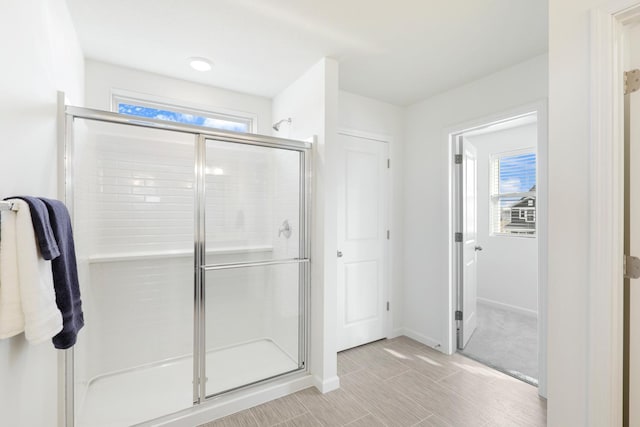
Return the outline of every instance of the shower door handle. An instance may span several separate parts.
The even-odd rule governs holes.
[[[339,258],[343,257],[343,255],[342,251],[338,250],[337,253],[337,257]]]

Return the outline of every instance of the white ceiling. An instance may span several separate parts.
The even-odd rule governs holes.
[[[547,51],[547,0],[207,0],[67,0],[86,57],[143,70],[272,98],[324,55],[340,61],[340,87],[345,90],[399,105],[407,105],[517,63]],[[201,73],[189,69],[187,57],[205,56],[215,63],[213,71]]]

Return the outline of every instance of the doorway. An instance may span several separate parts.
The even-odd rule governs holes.
[[[342,152],[339,173],[344,178],[338,180],[338,209],[337,228],[338,232],[337,275],[338,302],[337,307],[337,350],[341,351],[387,337],[387,321],[390,305],[387,296],[387,260],[389,232],[387,218],[388,173],[389,169],[388,152],[388,142],[345,133],[340,133],[339,138]]]
[[[526,382],[538,386],[544,366],[540,367],[543,351],[539,343],[545,339],[538,319],[542,317],[539,272],[539,222],[540,212],[538,188],[540,124],[537,110],[487,121],[449,134],[453,152],[452,187],[453,214],[452,289],[452,326],[456,351]]]

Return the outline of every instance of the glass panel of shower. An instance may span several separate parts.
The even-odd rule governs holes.
[[[149,421],[199,404],[208,398],[306,369],[309,266],[309,144],[151,121],[147,123],[106,112],[67,107],[66,200],[72,214],[86,325],[69,355],[72,365],[66,371],[66,385],[74,394],[67,404],[68,426],[127,426]]]
[[[86,323],[74,352],[76,426],[96,427],[135,424],[192,406],[193,349],[194,203],[196,138],[192,135],[169,131],[75,118],[73,125],[73,213],[80,279]]]
[[[301,207],[304,200],[303,153],[297,151],[206,139],[205,191],[206,219],[206,248],[204,285],[206,353],[204,363],[206,374],[205,396],[215,395],[268,378],[303,368],[302,342],[304,302],[301,276],[304,272],[304,255],[305,219]]]

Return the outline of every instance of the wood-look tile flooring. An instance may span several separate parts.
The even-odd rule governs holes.
[[[267,426],[290,427],[325,426],[373,427],[381,426],[453,427],[498,426],[513,427],[546,426],[546,401],[538,397],[536,388],[460,355],[447,356],[406,337],[400,337],[389,340],[384,340],[338,353],[338,373],[341,383],[341,389],[323,395],[313,387],[265,404],[206,424],[200,427],[244,427]]]

